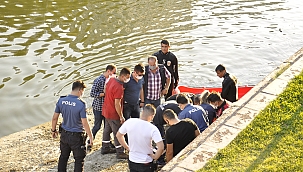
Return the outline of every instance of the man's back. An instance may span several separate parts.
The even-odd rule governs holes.
[[[190,119],[186,119],[182,120],[178,123],[174,125],[173,125],[167,130],[166,135],[167,144],[173,144],[173,156],[177,155],[182,149],[186,147],[189,143],[195,139],[195,130],[198,130],[198,128],[194,121]]]
[[[235,76],[231,75],[228,73],[227,72],[224,76],[224,79],[222,83],[222,89],[221,96],[222,98],[227,100],[231,102],[234,102],[238,100],[238,93],[237,82],[237,78]]]
[[[157,128],[149,122],[141,119],[135,118],[131,118],[125,122],[120,128],[119,131],[124,134],[127,133],[130,152],[129,153],[129,160],[133,162],[140,163],[148,163],[152,161],[152,158],[147,154],[153,154],[152,149],[151,140],[154,140],[156,143],[163,140]]]
[[[208,118],[204,110],[201,106],[188,104],[188,106],[187,104],[183,110],[182,110],[178,116],[179,119],[183,119],[188,118],[192,119],[197,125],[199,128],[200,132],[204,131],[208,126]]]

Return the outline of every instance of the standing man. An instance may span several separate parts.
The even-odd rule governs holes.
[[[168,41],[166,40],[162,40],[161,43],[161,50],[160,50],[152,55],[155,56],[156,56],[159,64],[162,64],[167,68],[171,75],[171,81],[170,86],[168,92],[165,97],[165,99],[166,99],[172,95],[172,90],[178,86],[179,79],[178,68],[178,60],[175,55],[171,52],[169,51],[170,45]]]
[[[227,100],[231,102],[234,102],[238,100],[238,92],[237,79],[235,76],[231,75],[230,74],[226,72],[226,67],[221,64],[219,64],[216,68],[215,70],[217,74],[218,77],[221,78],[223,77],[224,79],[222,83],[222,89],[221,96],[222,98]]]
[[[103,115],[105,118],[105,125],[103,133],[103,138],[102,143],[101,154],[114,153],[114,152],[110,146],[110,133],[113,132],[116,151],[116,157],[119,159],[127,159],[128,155],[124,153],[124,148],[121,146],[116,137],[116,134],[121,125],[124,123],[125,119],[123,115],[123,94],[124,90],[123,85],[124,83],[128,83],[130,79],[130,70],[127,68],[123,68],[120,72],[120,74],[118,78],[113,78],[109,80],[106,86],[106,94],[102,111]]]
[[[88,134],[90,141],[90,145],[94,144],[93,143],[93,137],[87,120],[86,113],[86,107],[85,103],[79,98],[83,95],[86,85],[80,80],[78,80],[73,83],[72,88],[71,94],[65,97],[63,97],[58,100],[52,120],[52,137],[55,138],[58,136],[58,132],[56,129],[56,127],[60,113],[61,113],[63,118],[61,134],[60,141],[60,147],[61,153],[59,158],[58,167],[58,172],[66,171],[67,163],[71,151],[73,152],[73,156],[75,160],[74,171],[79,172],[83,171],[84,159],[86,155],[85,145],[85,141],[86,137],[83,130]]]
[[[144,93],[145,101],[144,99],[145,104],[153,104],[157,108],[160,104],[160,99],[162,95],[166,95],[168,91],[170,85],[171,77],[170,73],[166,68],[164,65],[160,64],[157,63],[157,59],[155,56],[152,56],[148,57],[148,66],[145,66],[144,85],[143,84]]]
[[[189,103],[189,100],[185,94],[181,93],[180,95],[179,93],[176,99],[176,100],[179,105],[179,106],[182,111],[178,114],[179,119],[183,119],[188,118],[192,119],[197,125],[199,128],[200,132],[203,132],[208,126],[208,119],[207,115],[202,107],[198,105],[193,105]]]
[[[136,118],[132,118],[128,120],[122,125],[117,133],[117,138],[121,144],[125,149],[129,151],[129,161],[128,161],[130,172],[154,172],[153,161],[159,158],[162,153],[164,149],[164,145],[162,141],[162,138],[158,130],[155,126],[150,123],[155,115],[155,109],[153,105],[147,104],[144,108],[142,113],[140,119]],[[152,148],[152,140],[157,144],[157,150],[154,155]],[[129,136],[128,145],[125,141],[124,136],[127,132],[128,138]]]
[[[106,80],[110,78],[110,77],[114,77],[116,73],[116,66],[114,65],[108,65],[106,68],[105,72],[95,79],[90,93],[90,96],[94,98],[92,105],[93,109],[94,117],[94,125],[92,129],[93,138],[95,138],[95,137],[97,133],[100,129],[101,128],[102,120],[104,120],[104,116],[102,114],[102,108],[104,103],[105,91],[105,86]]]
[[[144,81],[143,77],[144,73],[144,66],[141,64],[137,64],[134,68],[134,70],[131,75],[130,77],[130,81],[128,83],[124,83],[124,98],[123,113],[125,120],[129,119],[130,117],[135,118],[139,118],[140,114],[140,107],[144,107],[144,98],[143,87]]]
[[[200,132],[196,124],[193,120],[189,119],[179,120],[176,113],[175,112],[169,109],[165,111],[164,110],[163,117],[164,119],[169,126],[170,124],[170,128],[167,130],[166,135],[167,144],[166,149],[166,161],[168,162],[175,156],[191,142],[200,134]]]

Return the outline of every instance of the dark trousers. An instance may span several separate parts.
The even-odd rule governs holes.
[[[67,163],[71,152],[72,150],[75,161],[74,166],[74,171],[77,172],[81,172],[83,171],[84,159],[86,155],[85,146],[84,142],[83,141],[83,133],[68,132],[64,130],[62,130],[60,138],[60,147],[61,153],[59,158],[58,167],[58,172],[66,172]]]
[[[154,172],[153,162],[152,164],[152,162],[144,164],[142,163],[135,163],[129,160],[128,159],[128,163],[130,171],[131,172]]]
[[[130,117],[133,118],[139,118],[140,116],[140,108],[139,104],[133,105],[126,103],[124,103],[123,108],[123,115],[125,119],[126,120],[130,118]]]
[[[156,100],[145,99],[145,106],[146,104],[150,104],[154,105],[155,109],[156,108],[160,105],[160,98]]]
[[[105,118],[104,117],[102,114],[102,111],[100,111],[93,109],[94,117],[94,125],[92,129],[92,133],[94,138],[95,138],[95,136],[100,129],[102,124],[102,120],[103,122]],[[105,126],[105,121],[104,123],[104,128]]]

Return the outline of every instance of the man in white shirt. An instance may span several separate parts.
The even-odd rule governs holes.
[[[141,114],[139,119],[137,118],[131,118],[126,121],[120,128],[116,135],[117,139],[124,148],[129,151],[129,163],[128,161],[130,172],[136,171],[137,172],[154,172],[153,161],[159,158],[162,153],[164,149],[164,146],[161,135],[159,131],[155,126],[150,123],[155,115],[155,109],[153,105],[147,104],[144,108]],[[152,140],[155,142],[158,148],[154,155],[151,144],[152,144]],[[128,137],[128,145],[125,141],[124,135],[127,133]]]

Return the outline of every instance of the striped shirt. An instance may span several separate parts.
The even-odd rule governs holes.
[[[156,100],[160,99],[162,88],[161,77],[160,72],[160,68],[158,68],[158,70],[154,73],[150,70],[149,69],[148,73],[149,71],[148,76],[147,93],[146,98],[152,100]],[[171,76],[168,70],[164,67],[165,69],[165,74],[166,78],[170,78]]]
[[[104,93],[104,89],[106,78],[103,74],[101,75],[97,78],[94,81],[90,94],[91,97],[95,97],[94,98],[92,105],[93,109],[98,111],[102,111],[102,107],[104,102],[104,96],[100,97],[100,93]]]

